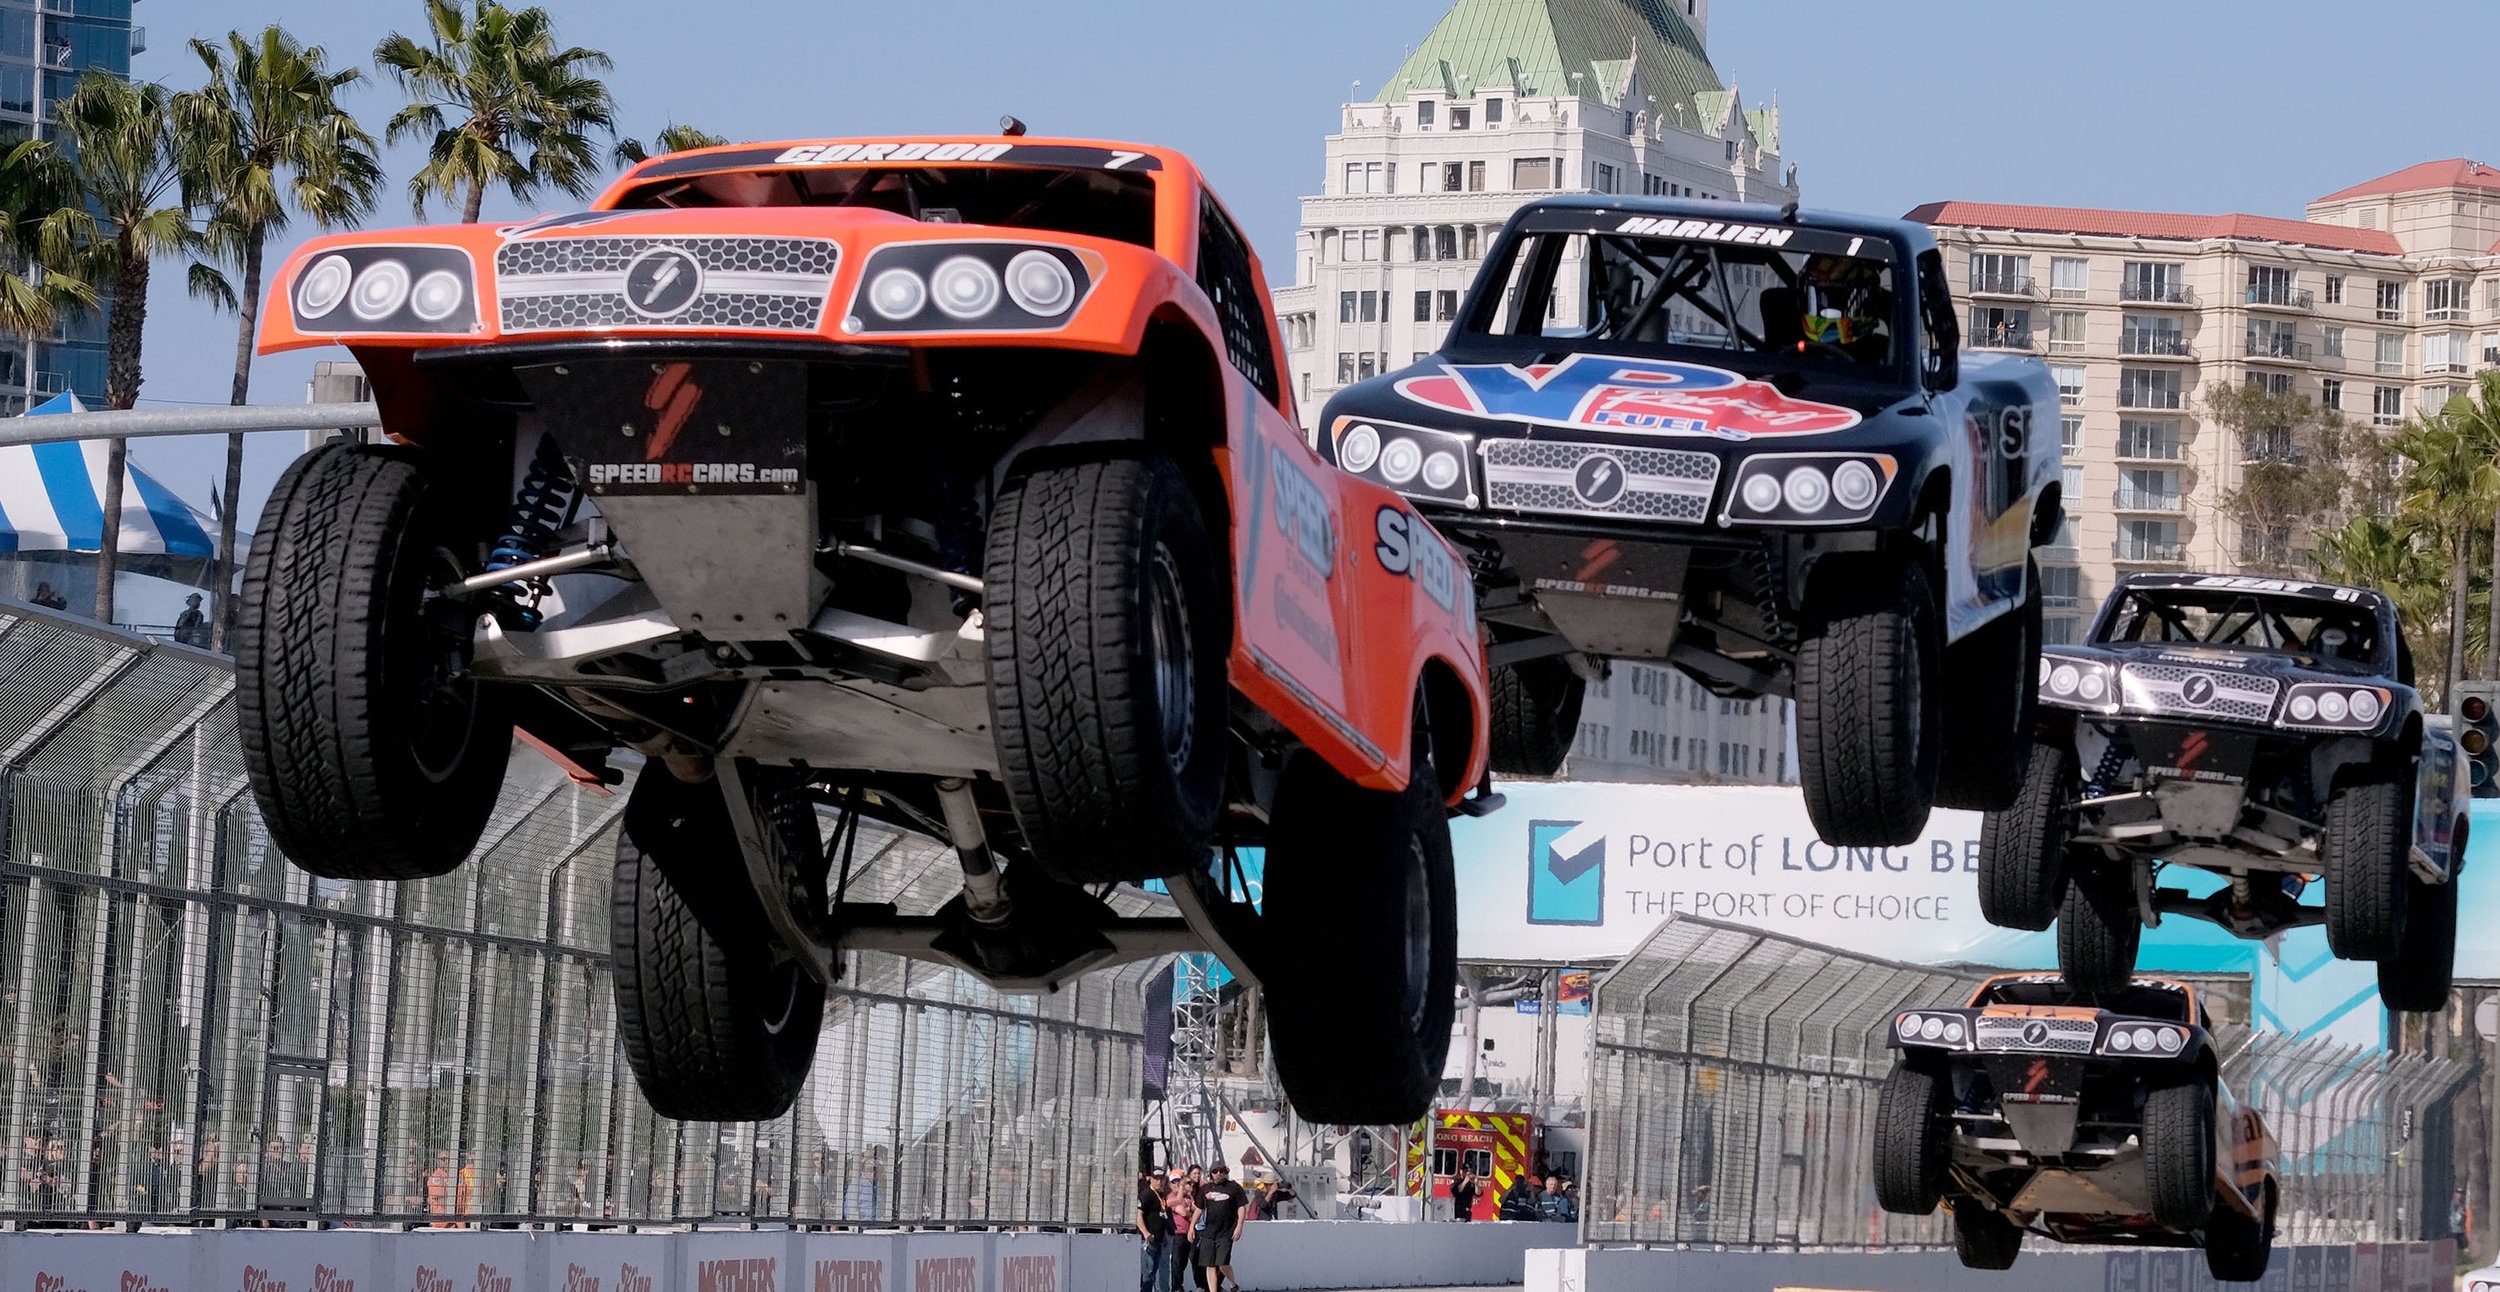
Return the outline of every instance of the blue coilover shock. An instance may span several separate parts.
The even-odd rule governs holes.
[[[506,527],[489,552],[485,567],[490,573],[543,557],[571,517],[580,497],[577,482],[551,436],[542,436],[511,504]],[[543,581],[533,581],[525,592],[515,596],[520,627],[533,630],[543,620],[537,604],[546,589]]]

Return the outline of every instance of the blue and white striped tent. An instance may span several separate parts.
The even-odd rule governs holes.
[[[107,444],[90,441],[0,447],[0,553],[95,552],[101,549]],[[126,556],[155,556],[205,560],[213,554],[216,518],[185,503],[163,484],[126,460],[119,551]],[[32,411],[29,415],[85,411],[73,395],[64,394]]]

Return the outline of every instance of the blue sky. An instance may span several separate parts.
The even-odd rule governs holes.
[[[1889,215],[1940,198],[2298,215],[2306,199],[2419,160],[2466,155],[2500,161],[2500,82],[2473,74],[2470,58],[2435,59],[2442,33],[2464,40],[2488,24],[2488,0],[2414,0],[2372,9],[2315,0],[1888,0],[1716,0],[1710,37],[1713,63],[1756,104],[1777,93],[1808,204]],[[983,130],[1011,111],[1042,132],[1146,139],[1191,151],[1242,219],[1270,266],[1288,266],[1299,196],[1319,188],[1322,140],[1358,81],[1375,88],[1442,14],[1446,0],[915,0],[869,4],[851,0],[549,0],[564,40],[608,51],[625,130],[645,138],[672,119],[740,139]],[[151,42],[135,73],[187,87],[198,75],[186,38],[276,22],[370,72],[370,48],[389,30],[422,30],[416,0],[146,0],[137,15]],[[233,321],[183,297],[178,266],[165,265],[152,298],[142,406],[224,401],[231,372]],[[222,442],[161,441],[134,446],[137,457],[179,491],[201,501],[222,467]],[[254,375],[256,401],[296,401],[319,351],[260,361]],[[245,502],[250,516],[299,439],[272,436],[250,452]],[[374,223],[408,221],[404,185],[417,157],[404,147],[388,158],[393,187]],[[376,77],[350,101],[376,132],[400,99]],[[498,197],[488,216],[527,213]],[[574,205],[550,194],[535,209]]]

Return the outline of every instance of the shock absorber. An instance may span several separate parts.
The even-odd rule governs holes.
[[[2106,792],[2106,787],[2115,781],[2132,754],[2131,741],[2122,733],[2113,732],[2104,748],[2087,787],[2089,793],[2096,797]]]
[[[1785,571],[1779,552],[1767,543],[1756,548],[1752,558],[1752,586],[1758,612],[1765,626],[1765,638],[1773,645],[1790,651],[1797,647],[1796,627],[1786,619],[1784,611]]]
[[[578,484],[551,436],[542,435],[509,509],[505,531],[493,542],[484,567],[490,573],[545,556],[579,502]],[[547,589],[544,580],[533,580],[513,596],[520,627],[533,630],[544,618],[537,606]]]

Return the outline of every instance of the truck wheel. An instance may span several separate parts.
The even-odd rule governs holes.
[[[2014,804],[2024,785],[2026,746],[2034,729],[2042,623],[2040,576],[2035,563],[2026,567],[2026,594],[2022,603],[1944,650],[1944,676],[1954,680],[1941,697],[1942,735],[1936,803],[1949,808],[1992,811]],[[2041,924],[2008,927],[2046,928],[2045,915]]]
[[[2128,863],[2100,861],[2078,868],[2069,865],[2070,878],[2057,923],[2057,941],[2060,970],[2067,984],[2078,991],[2105,992],[2126,988],[2135,971],[2143,929]]]
[[[2037,931],[2051,927],[2066,896],[2065,859],[2075,823],[2078,769],[2071,742],[2037,740],[2028,749],[2019,793],[2010,807],[1988,813],[1982,820],[1978,861],[1978,896],[1983,918],[1997,927]]]
[[[2260,1203],[2260,1217],[2245,1216],[2232,1207],[2218,1205],[2205,1229],[2205,1252],[2211,1277],[2220,1282],[2257,1282],[2264,1276],[2270,1263],[2271,1248],[2276,1232],[2277,1201],[2273,1185],[2266,1185]]]
[[[1875,1124],[1873,1169],[1878,1205],[1888,1212],[1916,1216],[1931,1215],[1946,1188],[1950,1146],[1951,1086],[1940,1066],[1927,1057],[1906,1054],[1897,1060],[1879,1093]]]
[[[1914,841],[1927,821],[1936,786],[1939,728],[1936,608],[1923,565],[1915,559],[1866,556],[1824,558],[1809,595],[1796,675],[1796,729],[1802,786],[1809,816],[1821,838],[1836,846],[1896,846]]]
[[[249,782],[273,841],[300,868],[322,877],[356,880],[408,880],[442,875],[456,868],[478,843],[505,779],[513,725],[494,688],[477,686],[467,674],[472,625],[470,611],[433,593],[462,572],[449,551],[461,544],[460,507],[451,490],[409,450],[341,444],[306,453],[285,472],[269,500],[245,571],[235,641],[238,728]]]
[[[2373,764],[2345,768],[2337,774],[2324,816],[2320,850],[2325,879],[2326,930],[2332,953],[2344,959],[2375,960],[2398,954],[2403,949],[2412,819],[2412,783],[2402,767]]]
[[[2378,961],[2377,973],[2382,1003],[2390,1010],[2409,1012],[2435,1012],[2445,1007],[2451,993],[2459,903],[2456,878],[2437,884],[2426,883],[2408,874],[2405,881],[2406,933],[2396,952]]]
[[[2000,1212],[1986,1209],[1977,1200],[1965,1200],[1956,1203],[1953,1212],[1957,1256],[1966,1268],[1982,1270],[2006,1270],[2014,1264],[2020,1252],[2025,1233]]]
[[[1228,740],[1228,601],[1217,556],[1196,502],[1177,467],[1158,455],[1077,462],[1036,469],[1009,479],[996,502],[988,533],[984,613],[994,731],[1002,775],[1034,863],[1049,878],[1070,884],[1134,881],[1180,873],[1204,859],[1223,792]]]
[[[618,841],[611,914],[612,968],[621,1045],[647,1102],[662,1116],[687,1121],[759,1121],[778,1117],[792,1105],[809,1070],[821,1027],[824,989],[793,960],[776,956],[770,927],[737,858],[738,846],[719,782],[688,786],[654,763],[643,770],[633,788]],[[784,822],[766,835],[785,849],[820,849],[811,814],[804,822]],[[823,866],[803,856],[786,869],[812,874]]]
[[[2201,1075],[2192,1073],[2169,1073],[2157,1078],[2146,1092],[2140,1137],[2151,1216],[2165,1227],[2185,1231],[2202,1229],[2216,1213],[2214,1097]]]
[[[1341,1125],[1409,1124],[1425,1113],[1441,1080],[1449,1047],[1456,986],[1456,895],[1450,833],[1437,776],[1419,752],[1408,788],[1395,792],[1361,789],[1307,750],[1288,762],[1276,793],[1267,847],[1261,940],[1272,949],[1262,973],[1268,1007],[1269,1037],[1281,1084],[1295,1109],[1310,1122]]]
[[[1488,678],[1491,770],[1504,775],[1547,777],[1561,770],[1574,741],[1587,685],[1562,657],[1550,657],[1491,667]]]

